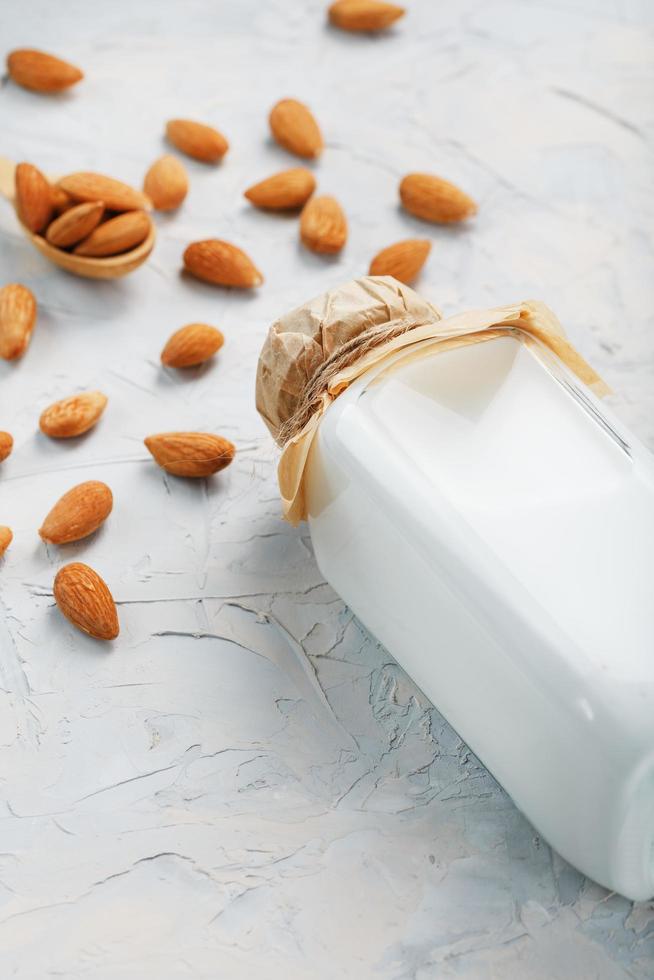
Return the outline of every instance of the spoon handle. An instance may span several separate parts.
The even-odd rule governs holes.
[[[0,156],[0,194],[7,198],[8,200],[13,201],[14,197],[14,184],[15,164],[10,160]]]

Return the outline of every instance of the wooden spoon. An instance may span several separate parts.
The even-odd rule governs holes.
[[[96,279],[112,279],[121,277],[135,270],[147,259],[153,249],[156,237],[155,223],[151,221],[151,227],[147,237],[142,243],[130,251],[114,256],[100,258],[80,256],[66,252],[48,243],[42,235],[33,233],[21,223],[21,227],[36,249],[54,264],[80,277]],[[10,160],[0,157],[0,193],[13,204],[15,196],[14,183],[15,164]]]

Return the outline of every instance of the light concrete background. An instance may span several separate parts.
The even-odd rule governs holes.
[[[410,2],[408,16],[384,37],[347,36],[326,27],[323,2],[60,2],[3,0],[2,47],[41,46],[81,64],[88,77],[66,96],[42,98],[7,83],[0,89],[0,152],[53,173],[94,168],[136,183],[163,149],[165,119],[189,115],[215,124],[230,138],[231,151],[218,168],[188,162],[192,191],[178,215],[157,216],[159,239],[152,261],[129,279],[109,284],[79,281],[48,266],[24,240],[9,206],[0,207],[1,281],[22,281],[35,291],[41,311],[30,349],[17,364],[0,363],[0,426],[13,432],[17,444],[0,477],[0,522],[13,526],[15,541],[0,567],[0,972],[3,977],[132,978],[497,978],[528,980],[652,977],[654,908],[630,903],[584,879],[552,852],[412,683],[325,584],[315,564],[306,528],[294,530],[280,521],[273,446],[253,407],[257,351],[273,318],[326,288],[366,271],[372,254],[400,237],[427,235],[434,250],[417,288],[446,312],[534,297],[550,303],[582,352],[615,388],[619,415],[654,449],[654,370],[652,258],[652,8],[648,3],[586,0]],[[350,241],[339,258],[322,259],[299,248],[297,218],[256,213],[240,196],[249,183],[296,162],[269,141],[266,119],[273,101],[290,94],[308,102],[321,122],[328,147],[315,169],[321,190],[338,196],[350,218]],[[103,573],[119,604],[121,637],[103,647],[70,628],[53,605],[52,580],[59,565],[79,558]],[[172,428],[217,430],[240,447],[235,465],[211,481],[192,483],[165,477],[142,448],[143,436]],[[106,526],[89,540],[64,548],[44,547],[35,532],[54,500],[72,484],[91,477],[109,482],[117,504]],[[412,219],[397,208],[397,179],[411,169],[434,171],[458,182],[481,203],[471,227],[437,229]],[[213,288],[179,276],[182,249],[190,240],[224,236],[248,250],[267,278],[255,296]],[[110,396],[106,414],[92,434],[65,444],[45,440],[36,425],[43,406],[76,390],[98,387]],[[226,345],[212,365],[183,374],[162,370],[157,357],[170,331],[193,319],[217,324],[226,334]]]

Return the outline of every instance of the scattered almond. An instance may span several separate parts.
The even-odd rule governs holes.
[[[13,534],[10,528],[6,526],[0,525],[0,557],[2,557],[9,546],[13,538]]]
[[[69,438],[78,436],[89,430],[96,424],[103,412],[107,403],[107,396],[98,391],[88,391],[69,397],[52,404],[42,412],[39,422],[40,428],[44,434],[53,438]]]
[[[193,323],[185,326],[173,333],[167,342],[161,354],[161,360],[164,365],[177,368],[184,368],[200,364],[213,356],[222,346],[224,342],[224,337],[221,331],[210,325],[199,323]]]
[[[169,432],[148,437],[143,441],[159,466],[176,476],[196,478],[207,477],[223,469],[231,463],[235,454],[235,446],[228,440],[218,436],[197,432]]]
[[[423,239],[408,239],[396,243],[380,251],[373,259],[370,265],[369,274],[377,276],[389,275],[409,285],[417,276],[425,263],[431,249],[430,241]]]
[[[227,139],[214,128],[208,125],[191,120],[183,119],[175,119],[169,121],[166,126],[166,133],[170,142],[185,154],[203,162],[214,163],[222,159],[229,147]]]
[[[53,588],[54,598],[61,612],[73,625],[94,638],[110,640],[115,639],[119,633],[119,625],[116,608],[111,592],[102,578],[86,564],[75,562],[62,567],[56,575]]]
[[[54,210],[50,185],[48,181],[38,168],[28,163],[20,163],[16,166],[15,175],[15,193],[16,209],[19,219],[32,233],[40,233],[46,227],[52,216]]]
[[[119,215],[97,226],[94,231],[74,248],[74,254],[82,256],[103,257],[115,255],[129,250],[141,244],[149,234],[151,227],[151,221],[147,213],[143,211],[130,211]]]
[[[7,58],[7,68],[12,79],[18,84],[30,90],[47,93],[58,92],[68,88],[83,78],[83,72],[75,66],[50,54],[32,49],[19,49],[11,52]]]
[[[100,202],[88,202],[71,207],[66,210],[47,227],[46,238],[49,243],[60,248],[65,248],[75,244],[88,236],[100,222],[104,213],[104,204]]]
[[[274,138],[281,146],[300,157],[313,158],[319,156],[323,148],[323,141],[321,132],[315,119],[308,107],[299,101],[292,99],[284,99],[277,103],[270,112],[269,121],[271,130]]]
[[[0,462],[4,461],[11,453],[13,446],[13,438],[10,433],[4,431],[0,431]]]
[[[74,206],[76,202],[57,184],[51,185],[51,194],[54,211],[58,216],[70,208]]]
[[[330,254],[336,253],[342,249],[347,239],[347,222],[344,214],[339,204],[332,196],[318,196],[310,199],[302,211],[300,221],[300,236],[303,243],[307,248],[315,252]]]
[[[128,185],[116,179],[92,172],[78,172],[62,177],[57,184],[72,198],[77,202],[100,201],[104,203],[107,210],[122,212],[136,210],[150,210],[151,204],[147,196]]]
[[[105,520],[111,512],[113,504],[112,492],[105,483],[98,481],[87,481],[73,487],[60,498],[47,515],[39,531],[40,537],[45,541],[55,544],[63,544],[79,540],[94,532]]]
[[[188,179],[185,167],[176,157],[166,154],[158,159],[147,171],[144,181],[144,191],[152,202],[155,209],[165,211],[173,210],[180,206],[188,192]]]
[[[338,28],[349,31],[374,32],[386,29],[405,14],[405,8],[377,0],[338,0],[329,7],[328,13],[330,22]]]
[[[404,177],[400,184],[400,198],[405,209],[419,218],[436,223],[454,223],[459,222],[476,213],[477,207],[474,201],[455,185],[439,177],[422,173],[413,173]]]
[[[0,357],[10,360],[20,357],[28,347],[33,329],[36,322],[37,308],[36,301],[31,291],[23,285],[14,283],[6,285],[0,289]]]
[[[243,288],[250,288],[260,285],[263,281],[263,277],[247,255],[239,248],[228,242],[215,239],[209,239],[190,244],[185,250],[183,259],[186,270],[197,278],[215,284]]]
[[[312,173],[307,168],[293,168],[276,174],[254,185],[244,192],[244,196],[259,208],[271,210],[287,210],[302,207],[315,190],[316,182]]]

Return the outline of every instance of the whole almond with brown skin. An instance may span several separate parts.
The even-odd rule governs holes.
[[[147,437],[144,441],[146,446],[158,464],[169,473],[177,476],[195,478],[207,477],[223,469],[231,463],[235,454],[235,446],[229,441],[219,436],[197,432],[170,432]]]
[[[88,202],[71,207],[66,210],[48,226],[45,237],[50,244],[60,248],[65,248],[75,244],[88,236],[97,226],[100,222],[104,213],[104,204],[100,202]]]
[[[13,438],[10,433],[4,431],[0,431],[0,462],[4,461],[11,453],[13,446]]]
[[[214,163],[222,159],[229,147],[228,141],[219,131],[208,125],[188,119],[175,119],[169,121],[166,126],[166,133],[170,142],[185,154],[203,162]]]
[[[448,181],[436,176],[422,173],[413,173],[404,177],[400,184],[400,198],[405,209],[421,219],[436,223],[457,223],[475,214],[477,210],[475,202],[466,194],[456,186]]]
[[[200,364],[213,356],[222,346],[224,342],[224,337],[221,331],[210,325],[199,323],[193,323],[185,326],[173,333],[167,342],[161,354],[161,360],[164,365],[177,368],[185,368]]]
[[[314,158],[319,156],[323,148],[323,141],[320,129],[313,115],[307,106],[295,99],[284,99],[277,103],[270,112],[269,121],[272,134],[277,143],[292,153],[305,158]]]
[[[210,239],[189,244],[183,255],[185,269],[196,278],[218,285],[242,288],[253,288],[263,283],[263,277],[246,253],[231,243],[222,240]]]
[[[58,216],[76,204],[76,202],[57,184],[51,185],[51,194],[54,211]]]
[[[113,504],[112,492],[105,483],[98,481],[87,481],[73,487],[60,498],[47,515],[39,531],[40,537],[45,541],[55,544],[64,544],[84,538],[95,531],[105,520],[111,512]]]
[[[187,194],[189,185],[185,166],[175,157],[167,153],[158,159],[147,171],[144,181],[144,191],[152,202],[155,209],[163,211],[173,210],[180,206]]]
[[[295,209],[303,206],[314,191],[317,184],[312,173],[307,168],[293,168],[276,174],[254,185],[244,192],[244,196],[259,208],[270,210],[286,210]]]
[[[34,49],[18,49],[11,52],[7,58],[7,68],[12,79],[18,84],[28,89],[44,93],[52,93],[61,91],[80,81],[83,77],[82,71],[75,66],[50,54]]]
[[[134,211],[121,214],[97,226],[91,234],[74,248],[74,254],[82,256],[103,257],[115,255],[129,250],[141,244],[149,234],[151,227],[151,220],[145,211]]]
[[[20,357],[28,347],[33,329],[36,322],[37,306],[34,296],[30,290],[21,284],[13,283],[0,288],[0,357],[10,360]]]
[[[62,177],[57,184],[72,198],[77,202],[102,201],[108,210],[122,212],[142,209],[149,210],[152,204],[145,194],[118,180],[104,175],[91,172],[78,172]]]
[[[347,222],[344,214],[338,202],[332,196],[318,196],[310,199],[303,209],[300,220],[300,234],[303,244],[309,249],[318,253],[332,254],[341,251],[347,239]]]
[[[0,557],[2,557],[9,546],[13,538],[13,534],[10,528],[6,526],[0,525]]]
[[[62,567],[56,575],[53,588],[54,598],[61,612],[77,628],[95,638],[109,640],[115,639],[119,633],[119,625],[115,603],[108,587],[98,573],[86,564],[75,562]]]
[[[46,435],[53,438],[69,438],[78,436],[89,430],[96,424],[103,412],[107,403],[107,396],[98,391],[90,391],[74,395],[54,403],[44,410],[40,417],[39,423],[41,431]]]
[[[17,164],[15,172],[15,201],[17,214],[21,222],[33,233],[41,233],[48,224],[53,214],[54,209],[50,184],[40,170],[31,164],[25,162]]]
[[[359,32],[374,32],[386,29],[405,14],[405,8],[378,0],[338,0],[329,7],[329,20],[335,26],[343,30]]]
[[[431,249],[430,241],[422,239],[408,239],[396,243],[380,251],[373,259],[370,265],[369,275],[380,276],[389,275],[404,283],[410,284],[417,277],[425,262]]]

